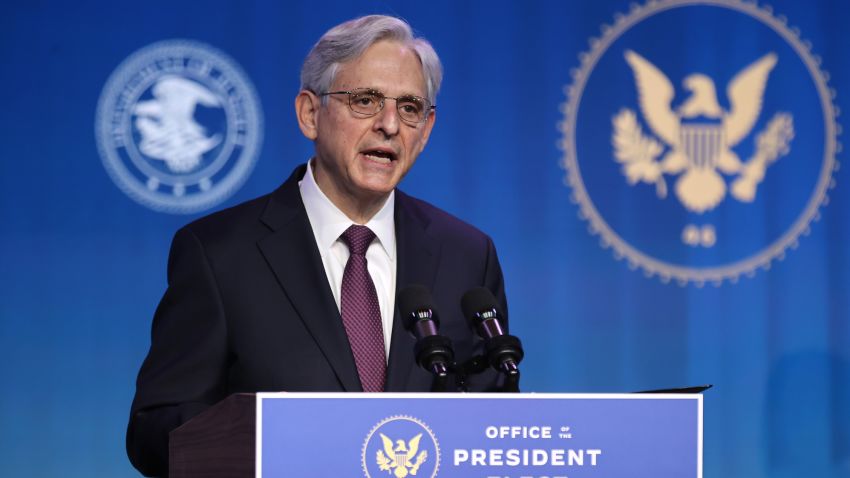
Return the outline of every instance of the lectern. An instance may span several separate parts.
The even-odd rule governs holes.
[[[701,394],[438,394],[262,393],[233,395],[172,432],[170,439],[170,477],[301,477],[474,478],[610,478],[627,476],[631,478],[702,478],[702,420],[703,400]]]

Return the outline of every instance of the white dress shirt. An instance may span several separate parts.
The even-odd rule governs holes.
[[[349,227],[355,223],[330,201],[318,186],[313,175],[311,159],[308,163],[306,175],[299,183],[300,192],[321,257],[325,272],[339,310],[341,301],[341,286],[344,269],[350,254],[348,247],[339,237]],[[386,358],[388,358],[393,323],[396,280],[396,248],[394,218],[394,190],[390,194],[382,208],[364,225],[374,232],[376,238],[370,245],[366,253],[369,273],[374,283],[381,313]]]

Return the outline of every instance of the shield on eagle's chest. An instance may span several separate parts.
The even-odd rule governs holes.
[[[680,128],[680,142],[681,148],[692,166],[699,169],[715,169],[720,155],[726,148],[726,140],[722,125],[718,122],[694,122],[688,123],[683,121]]]

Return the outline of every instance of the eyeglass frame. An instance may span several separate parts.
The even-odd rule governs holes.
[[[436,111],[436,105],[432,105],[430,101],[426,98],[415,95],[406,95],[398,97],[391,97],[387,96],[381,91],[371,88],[355,88],[357,89],[346,91],[338,91],[322,92],[317,95],[321,97],[338,94],[347,94],[349,98],[348,105],[350,110],[354,113],[359,115],[363,115],[364,118],[373,117],[382,111],[384,107],[386,99],[391,99],[396,101],[396,109],[401,120],[406,123],[412,125],[420,125],[425,123],[432,111]],[[429,106],[425,109],[426,113],[421,121],[413,122],[405,119],[401,116],[402,112],[398,109],[399,99],[413,99],[421,101]],[[374,113],[370,114],[356,111],[352,105],[353,95],[360,91],[376,94],[381,98],[378,109]]]

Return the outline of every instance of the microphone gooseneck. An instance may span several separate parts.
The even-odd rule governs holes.
[[[485,340],[485,349],[488,360],[492,367],[518,382],[519,371],[518,365],[523,358],[524,354],[520,340],[516,337],[505,333],[500,319],[502,315],[497,301],[489,289],[482,287],[478,287],[468,291],[462,298],[461,305],[464,315],[470,319],[479,336]]]
[[[445,379],[454,360],[454,352],[450,339],[439,334],[439,319],[429,291],[422,285],[411,285],[401,290],[397,297],[397,303],[405,328],[415,336],[417,340],[414,349],[415,360],[422,368],[435,375],[435,379]]]

